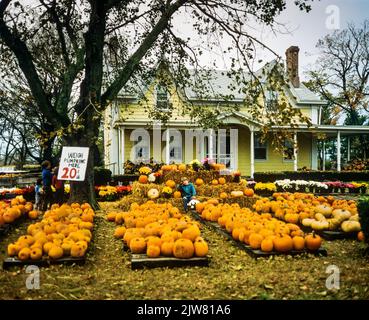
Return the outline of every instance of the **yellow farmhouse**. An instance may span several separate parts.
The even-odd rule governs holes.
[[[294,108],[299,108],[303,114],[309,117],[313,125],[308,128],[305,124],[293,129],[294,143],[286,143],[286,151],[284,155],[274,149],[269,141],[262,143],[258,133],[260,126],[251,117],[245,104],[245,97],[236,90],[230,91],[230,79],[224,72],[217,70],[211,71],[210,84],[215,97],[200,101],[191,88],[185,88],[182,94],[171,88],[165,88],[156,80],[145,86],[141,95],[133,94],[123,91],[106,111],[104,118],[104,149],[105,166],[111,170],[113,175],[124,174],[124,162],[128,160],[135,162],[154,160],[158,162],[173,163],[187,163],[194,159],[200,160],[208,158],[224,164],[232,170],[240,170],[243,175],[254,177],[254,172],[283,171],[296,171],[301,168],[318,170],[317,136],[322,133],[327,137],[334,136],[337,140],[337,171],[341,170],[342,155],[341,151],[341,139],[343,135],[347,136],[368,133],[367,128],[362,126],[321,125],[321,109],[326,103],[300,82],[298,67],[298,47],[293,46],[286,50],[286,64],[290,83],[283,89],[284,96]],[[239,105],[238,111],[229,111],[219,114],[225,129],[215,130],[199,130],[191,121],[189,116],[183,113],[183,104],[190,101],[192,105],[221,108],[223,102],[216,98],[216,93],[233,95],[231,103]],[[166,114],[168,106],[171,106],[171,115],[165,126],[151,120],[148,115],[154,111]],[[275,93],[269,93],[264,107],[282,98]],[[271,130],[291,129],[287,127],[276,127]],[[202,131],[202,135],[197,135],[196,131]]]

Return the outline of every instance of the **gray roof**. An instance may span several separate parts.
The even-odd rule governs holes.
[[[202,70],[198,71],[189,69],[191,86],[185,87],[183,91],[187,99],[194,101],[206,100],[207,101],[220,101],[224,100],[224,96],[231,96],[231,101],[236,102],[243,102],[245,98],[245,94],[243,90],[243,83],[252,79],[250,73],[246,72],[239,72],[240,81],[236,81],[234,76],[230,77],[227,70],[221,70],[212,69],[208,70]],[[289,94],[295,99],[296,104],[319,105],[323,105],[327,103],[322,100],[314,93],[301,83],[299,88],[294,88],[291,83],[288,88]],[[140,96],[146,92],[149,85],[140,79],[133,79],[128,82],[126,87],[119,92],[119,97],[126,99],[133,99],[137,100]],[[272,68],[278,62],[273,60],[257,71],[253,74],[263,83],[267,82],[264,70]],[[205,99],[201,97],[196,93],[196,89],[200,83],[205,87],[206,97]],[[137,92],[137,87],[140,90]]]

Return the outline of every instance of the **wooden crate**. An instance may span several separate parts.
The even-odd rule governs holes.
[[[80,265],[85,263],[86,259],[85,257],[78,258],[74,257],[65,257],[55,260],[51,260],[45,257],[40,260],[27,260],[23,261],[15,257],[9,257],[4,259],[3,264],[3,269],[7,269],[11,267],[21,267],[29,265],[35,265],[41,267],[46,267],[52,264],[64,264],[69,265],[74,264],[78,264]]]

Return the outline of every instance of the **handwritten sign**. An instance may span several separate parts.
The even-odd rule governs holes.
[[[58,180],[83,181],[85,180],[85,175],[87,167],[88,158],[89,152],[89,148],[85,147],[63,147],[59,167],[58,176]]]

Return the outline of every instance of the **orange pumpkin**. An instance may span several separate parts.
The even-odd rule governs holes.
[[[38,248],[32,248],[30,254],[30,258],[33,260],[40,260],[42,257],[42,249]]]
[[[148,181],[148,177],[145,175],[140,175],[138,179],[138,182],[144,184],[146,184]]]
[[[114,222],[116,217],[117,213],[113,212],[109,213],[107,215],[107,220],[110,222]]]
[[[198,178],[195,180],[195,184],[198,186],[200,186],[204,184],[204,180],[200,178]]]
[[[358,241],[362,241],[361,242],[365,240],[365,237],[363,232],[361,230],[360,233],[359,231],[357,235]]]
[[[263,240],[263,236],[257,233],[252,233],[249,237],[248,242],[249,240],[249,244],[252,249],[260,249],[261,247],[261,243]]]
[[[266,238],[262,240],[260,247],[263,252],[269,252],[273,251],[274,246],[273,244],[273,240],[270,238]]]
[[[187,239],[179,239],[175,241],[173,249],[173,253],[176,258],[180,258],[184,259],[193,257],[195,249],[193,244],[192,241],[191,241]]]
[[[182,171],[186,171],[186,167],[187,168],[185,164],[181,164],[179,165],[178,166],[178,170],[184,172]]]
[[[31,253],[31,249],[27,247],[22,249],[21,249],[18,254],[18,258],[23,261],[28,260],[30,256]]]
[[[273,242],[275,250],[279,252],[288,252],[292,250],[293,248],[293,242],[290,236],[286,235],[280,235],[275,238]]]
[[[211,182],[212,185],[218,185],[218,183],[219,183],[217,179],[213,179]]]
[[[218,179],[219,184],[222,185],[226,184],[226,179],[222,177]]]
[[[244,195],[248,197],[253,197],[254,195],[254,190],[250,188],[246,188],[244,191]]]
[[[319,249],[321,247],[322,241],[321,237],[317,235],[313,232],[313,233],[306,236],[305,238],[306,248],[310,250],[315,251]]]
[[[181,197],[181,192],[180,191],[176,191],[173,193],[173,197],[177,199],[181,198],[182,196]]]
[[[64,253],[63,249],[59,246],[55,245],[53,245],[50,249],[48,253],[48,254],[50,258],[55,260],[60,258],[62,257]]]
[[[122,239],[123,238],[126,231],[126,228],[124,227],[120,227],[116,228],[114,233],[114,237],[118,239]]]
[[[151,246],[147,246],[147,248],[146,253],[149,258],[156,258],[160,256],[160,247],[155,245],[149,245]]]
[[[228,194],[225,192],[221,192],[219,196],[221,199],[227,199],[228,198]]]
[[[167,242],[163,242],[161,246],[161,254],[164,256],[173,256],[174,241],[165,241]]]
[[[145,252],[146,248],[146,242],[144,238],[140,237],[136,237],[131,240],[130,243],[129,247],[132,253],[136,254],[140,254]]]
[[[301,236],[295,236],[292,238],[293,244],[293,249],[296,250],[303,250],[305,247],[305,239]]]
[[[184,239],[188,239],[192,241],[193,243],[196,239],[196,238],[200,236],[200,232],[199,228],[195,226],[192,226],[188,228],[184,230],[183,229],[182,236]]]
[[[166,186],[171,188],[175,188],[176,184],[175,181],[171,180],[167,180],[165,184]]]
[[[203,257],[207,255],[208,253],[208,245],[205,240],[201,237],[197,237],[194,243],[195,255],[198,257]]]
[[[195,209],[196,207],[196,212],[200,213],[201,214],[205,207],[205,203],[201,203],[199,202],[200,203],[196,203]]]

